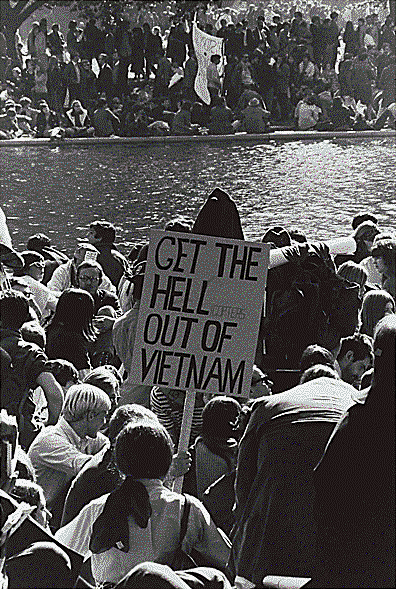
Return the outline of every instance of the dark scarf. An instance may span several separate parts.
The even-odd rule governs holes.
[[[95,554],[100,554],[114,547],[125,552],[129,552],[129,532],[128,517],[132,516],[137,525],[143,529],[147,527],[152,511],[147,490],[143,483],[135,480],[131,477],[126,477],[121,486],[110,494],[107,499],[103,511],[94,523],[90,544],[90,550]]]

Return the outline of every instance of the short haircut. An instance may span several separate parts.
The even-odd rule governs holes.
[[[167,222],[164,228],[165,231],[171,231],[188,233],[192,230],[193,223],[192,219],[184,217],[177,217]]]
[[[149,479],[164,478],[167,473],[172,462],[174,447],[170,436],[166,429],[161,424],[150,421],[146,421],[138,423],[128,423],[117,437],[115,447],[115,455],[117,466],[122,473],[135,479],[147,478]]]
[[[349,350],[353,352],[354,362],[365,359],[365,358],[369,357],[372,364],[373,360],[373,348],[371,340],[367,335],[360,333],[341,339],[341,346],[337,358],[343,358]]]
[[[77,384],[70,387],[66,395],[63,405],[62,414],[66,421],[70,423],[80,421],[91,412],[98,413],[102,411],[110,411],[111,407],[111,403],[107,394],[102,390],[92,385],[83,383],[84,384]]]
[[[378,222],[378,218],[372,214],[370,213],[362,213],[355,216],[352,221],[352,228],[355,229],[362,223],[366,221],[371,221],[375,224],[379,223]]]
[[[103,220],[99,220],[91,223],[89,227],[90,229],[95,231],[95,236],[99,239],[104,243],[114,243],[116,235],[116,231],[115,226],[111,223],[107,221]]]
[[[358,284],[362,287],[366,284],[368,277],[367,271],[364,267],[359,264],[357,264],[351,260],[341,264],[337,271],[338,275],[350,281]]]
[[[300,372],[303,373],[312,366],[319,364],[328,366],[334,369],[334,359],[330,351],[323,347],[317,344],[314,344],[307,347],[304,351],[301,357],[300,364]]]
[[[50,372],[61,386],[64,387],[66,386],[68,382],[72,382],[76,385],[79,381],[79,376],[78,371],[74,365],[70,362],[66,360],[62,359],[58,359],[54,360],[49,360],[46,365],[48,372]]]
[[[30,321],[24,323],[21,328],[21,334],[24,341],[36,344],[39,347],[43,350],[45,349],[46,341],[46,334],[44,328],[36,321]]]
[[[42,233],[38,233],[33,235],[28,238],[27,245],[28,249],[31,250],[40,252],[44,247],[47,247],[51,245],[51,242],[49,237]]]
[[[101,265],[96,261],[92,260],[86,260],[79,264],[79,265],[77,269],[77,278],[79,277],[81,270],[88,269],[94,269],[98,270],[99,274],[99,280],[101,281],[103,278],[103,269]]]
[[[22,326],[29,318],[29,303],[27,297],[21,292],[13,290],[5,290],[0,292],[0,323],[2,328],[17,330],[19,330]]]
[[[117,408],[109,421],[107,435],[111,441],[115,440],[118,435],[126,424],[130,422],[138,422],[144,420],[151,420],[156,423],[159,423],[156,415],[149,409],[141,405],[135,404],[126,404],[128,405],[123,405]]]
[[[336,370],[327,365],[319,364],[315,364],[303,372],[300,379],[299,384],[302,384],[309,381],[322,377],[326,377],[340,380],[340,377]]]

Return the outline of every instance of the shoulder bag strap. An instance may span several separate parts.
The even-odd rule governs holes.
[[[179,546],[177,547],[181,548],[184,539],[186,534],[188,523],[188,521],[190,510],[191,505],[189,500],[186,495],[182,495],[184,496],[184,504],[183,513],[181,521],[180,533],[179,542]]]

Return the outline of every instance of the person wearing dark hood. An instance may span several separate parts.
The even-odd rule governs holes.
[[[350,408],[338,425],[328,445],[327,451],[315,472],[316,506],[316,517],[318,524],[318,553],[314,580],[321,587],[395,587],[395,447],[394,443],[395,423],[395,365],[396,315],[385,316],[378,324],[374,334],[374,379],[364,404],[359,403]]]

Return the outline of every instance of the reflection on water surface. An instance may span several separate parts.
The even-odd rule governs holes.
[[[88,223],[96,218],[106,218],[120,226],[119,240],[127,244],[147,237],[151,226],[162,227],[165,221],[179,213],[194,217],[208,194],[217,186],[230,193],[239,209],[246,238],[259,239],[270,224],[298,228],[312,238],[326,238],[348,234],[351,219],[358,211],[371,210],[379,217],[382,227],[395,228],[396,198],[396,163],[394,139],[368,140],[357,139],[315,142],[293,142],[281,144],[236,144],[186,143],[162,145],[92,145],[84,147],[3,147],[1,151],[2,201],[16,248],[25,248],[27,237],[36,232],[48,233],[54,243],[72,253],[76,237],[83,237]]]

